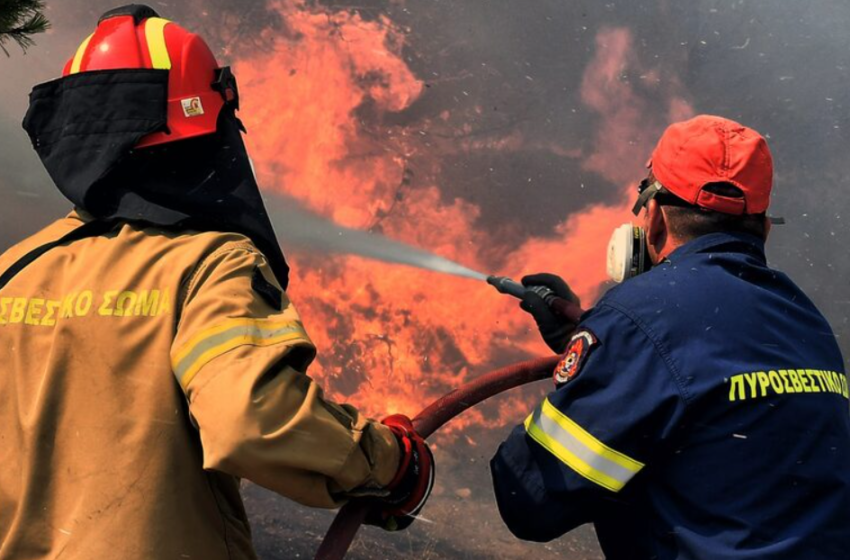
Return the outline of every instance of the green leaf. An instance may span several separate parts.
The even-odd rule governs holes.
[[[9,53],[5,45],[10,41],[14,41],[25,52],[27,48],[34,45],[33,35],[43,32],[50,28],[50,23],[43,14],[44,5],[42,0],[0,0],[0,48],[9,57]]]

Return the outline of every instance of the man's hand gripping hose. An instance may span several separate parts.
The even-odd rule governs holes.
[[[443,396],[420,412],[412,421],[415,432],[423,438],[427,438],[446,423],[469,408],[493,396],[516,387],[536,381],[550,378],[553,370],[561,359],[558,355],[535,359],[507,366],[483,375]],[[315,556],[316,560],[341,560],[348,550],[360,526],[366,519],[375,503],[368,500],[352,500],[340,510],[328,531]],[[571,324],[577,324],[583,312],[579,306],[568,300],[557,298],[564,302],[558,310],[558,314]]]
[[[383,419],[382,423],[390,429],[398,441],[401,452],[401,459],[397,474],[387,487],[390,492],[389,496],[380,500],[370,510],[364,522],[368,525],[374,525],[388,531],[397,531],[405,529],[411,525],[426,502],[433,487],[435,472],[433,456],[423,437],[417,433],[411,420],[402,414],[396,414]]]

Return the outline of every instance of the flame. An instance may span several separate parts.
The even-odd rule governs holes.
[[[305,203],[309,208],[345,226],[364,227],[378,214],[388,210],[394,189],[402,179],[404,154],[393,151],[392,130],[385,137],[365,128],[355,113],[365,106],[379,114],[403,110],[420,95],[424,84],[411,73],[401,57],[401,35],[386,17],[370,22],[346,12],[324,12],[309,10],[300,2],[277,3],[296,39],[278,41],[274,50],[266,55],[237,64],[241,86],[244,91],[246,120],[261,137],[251,143],[253,157],[262,164],[259,177],[265,184],[284,191]]]
[[[276,40],[270,52],[235,61],[243,96],[243,117],[251,132],[247,138],[264,188],[288,194],[315,211],[345,226],[378,229],[385,235],[424,248],[478,270],[489,270],[495,261],[511,263],[511,274],[545,271],[561,273],[585,302],[593,302],[604,280],[605,247],[613,227],[630,218],[628,185],[640,177],[640,165],[651,147],[647,143],[663,123],[650,122],[645,100],[622,74],[646,75],[633,53],[631,33],[623,27],[599,30],[595,52],[581,83],[581,100],[598,114],[599,122],[591,153],[566,152],[563,157],[581,157],[585,168],[623,186],[623,196],[610,203],[600,203],[569,217],[546,238],[525,238],[520,246],[500,246],[477,223],[481,209],[466,200],[445,198],[436,179],[396,194],[408,178],[406,163],[413,152],[422,155],[414,128],[389,123],[389,116],[406,111],[423,93],[423,82],[412,73],[403,56],[405,33],[386,17],[366,20],[356,12],[321,9],[293,0],[275,4],[292,32]],[[430,401],[489,368],[546,353],[532,320],[518,309],[516,301],[496,294],[486,284],[352,257],[302,254],[289,255],[295,263],[292,295],[320,352],[311,372],[334,398],[349,400],[374,417],[396,411],[413,415]],[[498,426],[517,422],[532,403],[515,392],[484,411],[473,410],[451,425],[455,431],[467,425]],[[466,150],[517,150],[523,145],[522,134],[509,132],[491,141],[463,145]],[[669,113],[681,116],[690,110],[686,100],[671,97]],[[430,160],[439,178],[440,154],[436,146]]]

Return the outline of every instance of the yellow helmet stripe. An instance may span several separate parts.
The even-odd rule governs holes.
[[[172,65],[166,45],[164,33],[164,27],[171,22],[162,18],[148,18],[145,23],[145,34],[153,68],[170,70]]]
[[[95,33],[92,33],[81,43],[77,50],[72,63],[70,70],[70,74],[79,73],[83,57],[92,38]]]

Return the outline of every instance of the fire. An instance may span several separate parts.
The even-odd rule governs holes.
[[[613,229],[622,223],[636,220],[631,210],[636,195],[635,182],[641,178],[640,165],[645,162],[666,122],[653,122],[647,99],[639,94],[631,79],[637,78],[643,88],[661,97],[659,70],[645,69],[634,53],[632,33],[625,27],[603,27],[596,36],[596,50],[584,73],[580,90],[582,101],[600,115],[600,121],[593,144],[593,152],[584,156],[583,167],[599,174],[616,184],[624,185],[620,200],[610,204],[597,204],[571,217],[558,226],[553,239],[530,239],[511,257],[525,263],[525,270],[555,270],[560,272],[574,290],[586,303],[597,295],[606,279],[604,262],[608,240]],[[687,100],[680,95],[667,95],[669,122],[690,118],[694,112]],[[553,261],[551,255],[565,255],[563,260]],[[679,82],[673,82],[674,90]]]
[[[347,12],[328,13],[309,10],[299,1],[278,4],[297,40],[279,40],[274,51],[265,56],[237,64],[239,78],[244,90],[246,120],[259,137],[251,143],[253,157],[262,164],[259,178],[266,184],[282,190],[304,202],[310,208],[346,226],[367,227],[376,214],[389,209],[394,189],[403,178],[403,153],[393,153],[393,131],[369,131],[354,114],[365,105],[378,114],[403,110],[422,93],[423,84],[409,70],[401,57],[401,35],[385,17],[371,23]]]
[[[604,280],[605,248],[612,229],[633,216],[627,211],[633,195],[627,187],[640,177],[640,165],[664,123],[650,122],[644,101],[623,73],[647,75],[633,53],[631,33],[622,27],[599,30],[595,54],[587,68],[580,90],[583,102],[598,113],[600,122],[591,153],[568,153],[563,157],[581,157],[585,167],[623,186],[623,197],[612,204],[598,204],[568,218],[547,238],[525,238],[520,246],[498,246],[477,223],[480,208],[464,200],[444,198],[437,179],[407,190],[402,199],[396,193],[407,177],[406,158],[427,148],[415,142],[415,130],[387,122],[387,116],[405,111],[423,94],[423,82],[413,74],[402,56],[405,33],[385,17],[367,21],[355,12],[317,9],[297,0],[276,4],[293,33],[278,39],[270,53],[236,61],[250,150],[257,163],[260,182],[268,189],[287,193],[318,213],[346,226],[378,229],[385,235],[429,250],[477,270],[515,274],[550,271],[563,274],[588,306],[597,295]],[[348,400],[375,416],[397,411],[412,414],[437,397],[488,368],[549,352],[538,338],[532,319],[517,309],[517,301],[496,295],[487,284],[362,259],[290,253],[294,266],[292,297],[320,351],[311,372],[335,398]],[[469,424],[500,426],[518,421],[530,406],[517,394],[507,396],[490,410],[495,416],[472,411],[451,425],[456,429]],[[464,149],[515,150],[525,141],[517,132],[506,132],[503,139],[481,145],[465,144]],[[690,111],[686,100],[676,97],[670,99],[670,114],[680,116]],[[490,270],[499,262],[511,263],[511,270]],[[434,147],[432,166],[439,171],[439,154]]]

